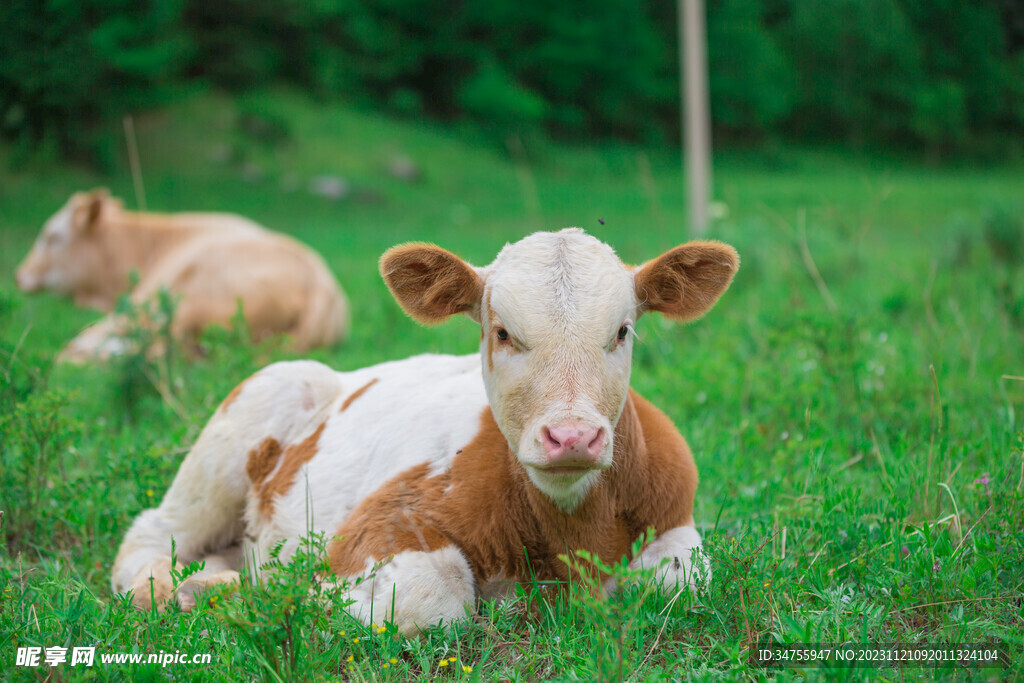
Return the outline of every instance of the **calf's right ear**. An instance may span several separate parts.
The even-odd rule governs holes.
[[[455,255],[437,246],[420,243],[412,243],[394,247],[385,252],[380,261],[380,272],[392,294],[409,316],[424,324],[440,323],[452,315],[463,313],[479,323],[481,301],[483,294],[484,281],[474,268]]]
[[[739,266],[739,256],[734,248],[724,243],[713,241],[698,241],[681,245],[650,261],[636,269],[634,277],[635,289],[641,312],[658,311],[673,319],[685,321],[695,320],[708,311],[729,286]]]

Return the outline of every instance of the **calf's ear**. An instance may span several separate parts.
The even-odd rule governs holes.
[[[739,256],[734,248],[726,244],[713,241],[689,242],[675,248],[637,268],[634,277],[635,289],[641,312],[657,311],[677,320],[688,321],[697,319],[708,311],[729,286],[739,266]]]
[[[411,317],[424,324],[440,323],[452,315],[462,313],[479,322],[481,301],[483,294],[483,280],[474,268],[456,256],[437,246],[420,243],[411,243],[394,247],[385,252],[380,261],[380,272],[396,300]]]
[[[72,222],[72,227],[81,232],[89,232],[96,224],[102,212],[104,205],[110,198],[109,190],[105,188],[97,188],[82,195],[73,215]]]

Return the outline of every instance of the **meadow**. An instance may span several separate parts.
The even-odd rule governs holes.
[[[471,620],[404,641],[385,623],[366,629],[344,614],[344,602],[316,585],[323,539],[311,539],[306,553],[265,583],[212,591],[192,613],[137,611],[109,590],[109,571],[119,543],[135,514],[157,504],[206,419],[231,388],[267,362],[292,357],[277,341],[250,347],[243,327],[208,332],[201,358],[132,356],[97,368],[53,365],[61,345],[99,315],[47,294],[27,297],[15,288],[12,274],[45,220],[76,190],[105,185],[134,209],[136,193],[127,167],[102,175],[38,158],[16,168],[0,167],[0,678],[265,680],[603,680],[916,677],[1021,678],[1024,633],[1024,168],[926,164],[917,159],[782,148],[749,155],[729,152],[716,159],[716,220],[708,236],[734,244],[743,261],[735,283],[707,317],[686,327],[651,316],[639,322],[631,385],[672,417],[692,446],[701,477],[694,514],[711,558],[713,578],[702,592],[662,596],[630,583],[610,601],[594,600],[583,586],[556,600],[537,599],[540,588],[526,585],[514,602],[480,605]],[[479,335],[468,319],[424,329],[405,317],[382,283],[375,264],[385,248],[410,239],[436,243],[481,266],[503,245],[535,230],[580,226],[612,245],[626,262],[639,263],[689,239],[677,153],[622,145],[581,148],[389,120],[275,89],[232,100],[204,92],[135,122],[148,209],[232,211],[299,238],[320,251],[352,299],[352,336],[343,346],[306,355],[344,370],[424,352],[472,353]],[[1008,669],[757,669],[750,652],[768,642],[895,643],[999,643],[1008,655]],[[16,649],[96,646],[95,666],[16,667]],[[209,665],[100,664],[99,653],[177,652],[212,655]],[[324,175],[346,179],[352,192],[338,201],[308,193],[309,183]],[[397,154],[414,159],[423,177],[414,183],[388,175],[385,165]]]

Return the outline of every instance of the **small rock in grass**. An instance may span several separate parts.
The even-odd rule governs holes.
[[[388,163],[387,168],[389,174],[395,178],[410,183],[417,183],[423,181],[423,173],[422,169],[411,157],[400,155],[391,158]]]
[[[309,193],[314,195],[323,197],[337,201],[348,197],[351,192],[351,186],[349,182],[343,178],[335,176],[324,175],[313,177],[309,182]]]

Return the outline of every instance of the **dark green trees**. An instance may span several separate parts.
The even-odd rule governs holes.
[[[339,98],[403,114],[471,122],[503,133],[541,131],[567,138],[617,138],[648,142],[678,138],[678,75],[675,0],[592,0],[586,3],[551,3],[544,0],[377,0],[142,0],[6,0],[0,7],[0,133],[33,148],[47,141],[65,155],[98,151],[93,127],[131,111],[157,104],[194,81],[236,90],[282,81],[294,84],[319,97]],[[1012,150],[1024,131],[1024,16],[1005,0],[706,0],[712,113],[719,145],[774,137],[857,146],[896,146],[942,153],[977,149]]]

